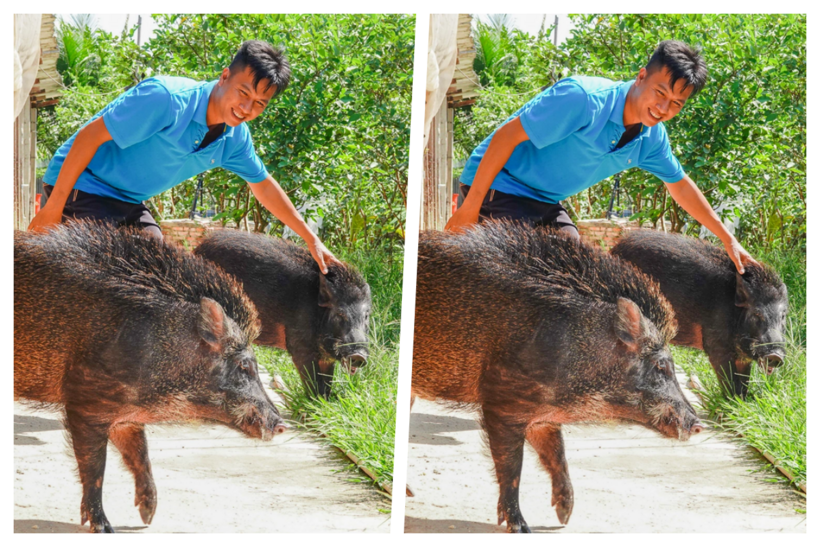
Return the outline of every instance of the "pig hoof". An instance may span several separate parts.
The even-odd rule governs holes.
[[[135,498],[135,506],[137,506],[143,523],[149,525],[151,522],[156,510],[157,504],[157,493],[152,479],[148,484],[138,489]]]
[[[113,528],[106,518],[103,518],[102,520],[96,523],[91,521],[90,526],[90,531],[93,533],[115,533]]]
[[[519,514],[516,516],[508,516],[505,511],[499,509],[498,514],[498,524],[500,525],[507,521],[507,532],[510,533],[532,533],[531,532],[523,517]]]
[[[156,498],[152,499],[148,499],[144,500],[138,504],[138,508],[141,518],[142,522],[147,525],[150,525],[156,510]]]
[[[572,512],[572,502],[566,504],[563,500],[555,505],[555,510],[560,523],[563,525],[567,525]]]
[[[559,522],[563,525],[567,525],[572,512],[574,504],[573,493],[571,490],[568,492],[560,493],[554,496],[553,494],[552,505],[555,509]]]
[[[526,523],[523,518],[516,521],[518,522],[513,523],[507,522],[507,533],[531,533],[530,529]]]

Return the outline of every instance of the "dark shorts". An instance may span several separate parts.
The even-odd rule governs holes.
[[[499,219],[518,220],[538,226],[551,226],[559,229],[578,240],[579,234],[577,228],[571,220],[567,211],[562,205],[549,203],[504,193],[496,190],[490,189],[483,202],[479,214],[479,222],[489,219]],[[466,198],[471,187],[460,182],[460,191],[462,198]]]
[[[159,226],[144,203],[132,203],[88,193],[73,188],[64,206],[62,221],[90,219],[112,222],[117,226],[134,226],[145,230],[154,236],[162,239],[162,233]],[[47,200],[53,190],[53,185],[43,185],[43,192]]]

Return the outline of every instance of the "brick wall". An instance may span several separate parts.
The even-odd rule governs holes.
[[[629,231],[637,229],[641,229],[637,221],[630,221],[626,219],[615,219],[611,220],[603,219],[590,219],[577,221],[576,225],[582,238],[589,243],[600,246],[607,251],[613,247],[621,237],[622,237]],[[645,224],[643,229],[652,229],[652,224]],[[667,230],[671,227],[667,221]]]
[[[235,229],[235,226],[229,225],[223,227],[222,222],[213,222],[206,220],[175,219],[160,221],[160,227],[166,240],[173,242],[190,250],[192,250],[212,231],[224,229]]]

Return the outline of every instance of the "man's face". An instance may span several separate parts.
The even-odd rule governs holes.
[[[242,123],[252,120],[262,113],[276,91],[276,85],[265,90],[268,80],[261,80],[255,89],[253,85],[254,76],[249,66],[241,72],[232,73],[228,68],[224,69],[214,91],[215,105],[215,114],[219,119],[217,123],[223,122],[232,127],[236,127]]]
[[[670,120],[679,113],[691,94],[693,87],[686,87],[686,81],[678,78],[673,89],[671,82],[671,75],[665,66],[660,70],[656,70],[649,74],[644,67],[640,70],[632,90],[630,91],[631,99],[631,123],[639,122],[648,127],[654,126],[659,122]]]

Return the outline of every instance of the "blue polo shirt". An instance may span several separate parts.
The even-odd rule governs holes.
[[[575,76],[562,80],[539,94],[511,116],[504,123],[518,115],[529,140],[518,144],[509,159],[491,184],[491,188],[506,193],[550,203],[557,203],[616,173],[635,167],[646,170],[667,183],[678,182],[685,176],[685,172],[672,152],[663,122],[651,127],[643,126],[639,135],[620,149],[615,148],[625,130],[623,123],[623,113],[627,94],[634,81],[616,82],[603,78]],[[471,185],[480,162],[493,136],[495,131],[473,151],[460,178],[462,183]]]
[[[138,203],[163,192],[185,180],[214,167],[224,167],[251,183],[260,182],[269,175],[254,150],[251,136],[245,122],[236,127],[226,126],[224,133],[202,150],[198,150],[199,144],[208,132],[206,117],[209,97],[217,81],[201,82],[179,77],[154,77],[145,80],[116,98],[91,119],[88,123],[102,116],[106,127],[113,139],[100,146],[88,166],[80,175],[74,187],[85,192],[128,202]],[[46,184],[54,185],[64,160],[76,137],[77,132],[56,151],[43,179]]]

